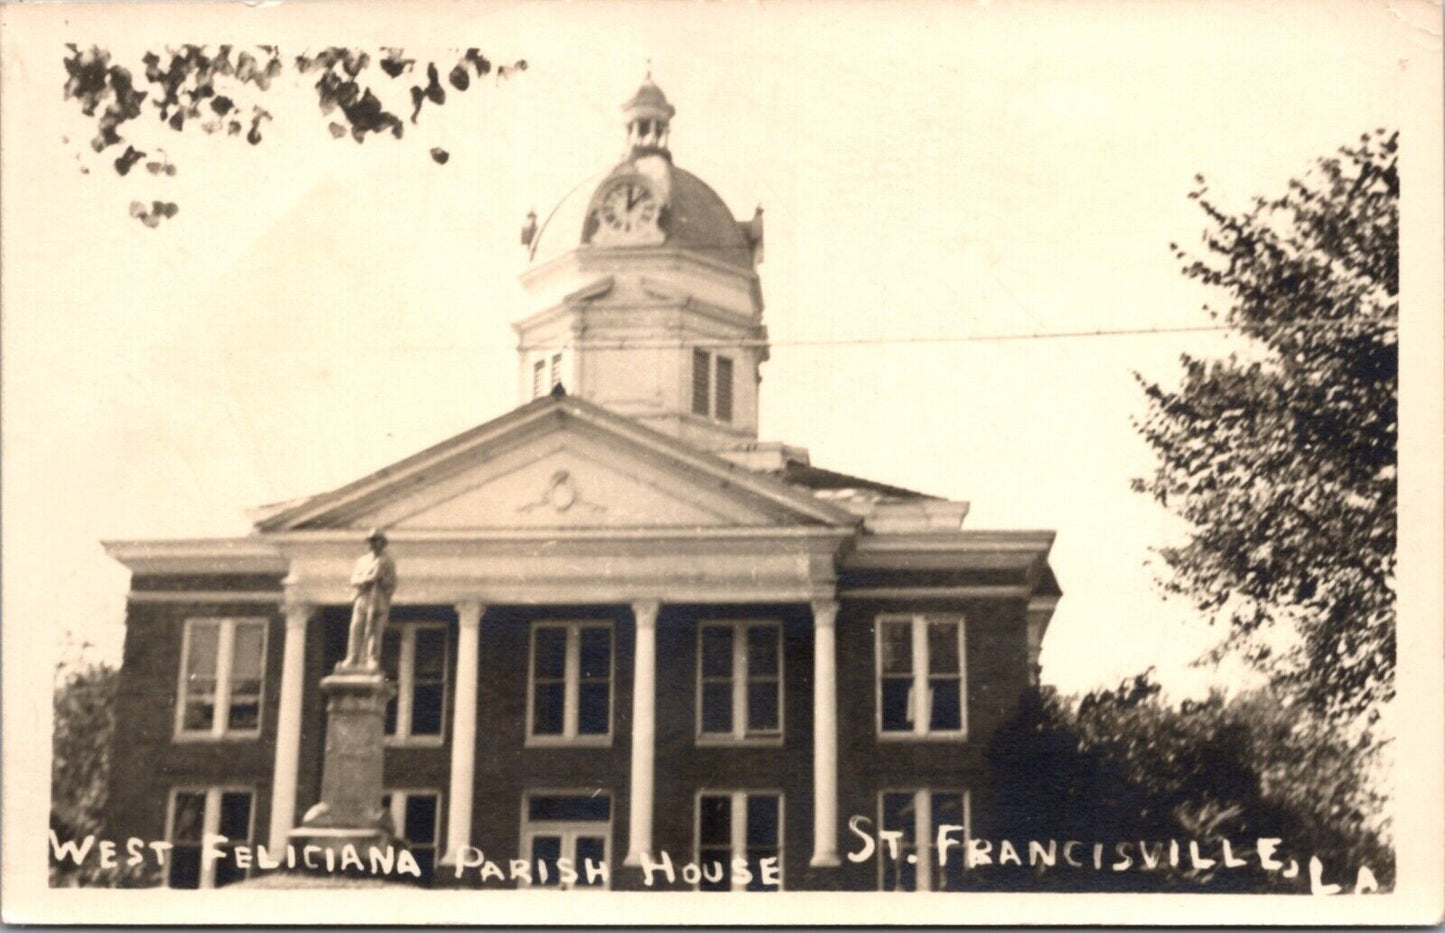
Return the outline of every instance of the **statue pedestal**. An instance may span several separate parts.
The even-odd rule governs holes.
[[[337,858],[345,846],[352,846],[364,859],[369,846],[385,847],[393,843],[394,830],[388,813],[382,808],[385,710],[391,694],[383,673],[375,669],[338,667],[335,673],[319,682],[327,701],[327,728],[320,802],[308,811],[299,827],[290,833],[290,842],[299,848],[308,845],[334,852]]]

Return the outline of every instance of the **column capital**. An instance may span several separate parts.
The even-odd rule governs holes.
[[[458,616],[459,626],[466,628],[474,628],[478,626],[486,608],[485,604],[478,600],[465,600],[455,604],[455,610]]]
[[[295,597],[289,593],[284,597],[283,606],[287,629],[295,628],[304,629],[308,623],[315,615],[318,609],[316,604]]]
[[[839,607],[839,602],[835,599],[819,599],[811,601],[811,607],[815,627],[830,627],[834,625]]]
[[[660,600],[641,600],[633,602],[631,607],[635,618],[636,623],[639,627],[650,628],[655,627],[657,616],[660,610]]]

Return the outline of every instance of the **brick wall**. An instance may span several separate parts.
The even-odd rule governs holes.
[[[663,606],[658,619],[658,695],[654,845],[680,863],[693,858],[695,797],[699,790],[772,790],[784,796],[784,878],[789,888],[839,886],[867,891],[877,886],[877,863],[844,864],[841,871],[808,869],[812,846],[812,618],[807,605],[743,607]],[[890,604],[845,601],[837,621],[839,712],[839,840],[842,853],[857,848],[847,818],[858,813],[877,821],[878,792],[888,788],[965,787],[972,791],[975,833],[988,827],[986,752],[991,733],[1010,718],[1028,681],[1023,599],[1004,601]],[[476,776],[472,842],[496,860],[518,855],[524,789],[600,791],[611,795],[614,888],[639,888],[640,871],[620,867],[627,842],[634,629],[630,607],[490,607],[481,621]],[[184,605],[136,603],[131,605],[117,709],[118,723],[112,798],[112,833],[162,838],[168,788],[188,784],[247,783],[257,788],[256,839],[265,841],[285,622],[277,607],[213,603]],[[874,618],[879,612],[963,611],[967,617],[968,741],[880,741],[875,731]],[[697,623],[700,619],[776,618],[784,625],[784,738],[780,746],[700,747],[695,740]],[[574,620],[611,619],[615,644],[613,739],[606,748],[525,748],[529,624],[536,619]],[[258,740],[180,743],[172,741],[184,619],[207,615],[264,616],[270,619],[262,737]],[[297,816],[318,800],[325,724],[319,682],[345,651],[347,607],[327,607],[308,628]],[[449,791],[450,735],[437,744],[387,749],[385,782],[392,787]],[[448,621],[452,664],[457,646],[453,608],[396,608],[394,619],[428,618]],[[448,696],[447,733],[455,714]]]

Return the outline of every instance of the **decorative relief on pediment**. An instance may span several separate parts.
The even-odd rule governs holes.
[[[557,470],[551,476],[539,500],[530,502],[518,507],[517,512],[528,513],[536,509],[545,507],[550,508],[559,514],[565,513],[576,507],[594,513],[601,513],[607,511],[606,507],[584,499],[569,470]]]

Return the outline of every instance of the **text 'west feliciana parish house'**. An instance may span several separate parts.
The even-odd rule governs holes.
[[[112,777],[111,833],[174,842],[164,877],[172,887],[215,887],[255,872],[228,859],[201,858],[204,834],[280,848],[320,794],[327,717],[320,682],[344,655],[352,595],[348,576],[369,528],[384,529],[401,576],[381,656],[397,694],[386,709],[384,787],[397,834],[437,885],[483,885],[476,869],[457,879],[449,866],[466,846],[500,862],[528,860],[532,886],[642,888],[644,862],[707,865],[702,877],[655,878],[650,889],[949,889],[962,885],[959,857],[940,865],[936,827],[956,824],[983,836],[992,824],[986,747],[1036,676],[1040,644],[1060,593],[1048,561],[1052,532],[966,530],[967,505],[820,468],[802,447],[758,439],[760,370],[769,355],[759,272],[763,249],[762,213],[740,221],[706,183],[673,164],[668,145],[674,108],[649,78],[625,106],[626,158],[526,228],[528,314],[517,322],[519,407],[340,489],[258,510],[252,533],[242,538],[107,542],[108,552],[132,571]],[[903,842],[856,863],[847,821],[858,814]],[[566,878],[562,860],[606,868]]]

